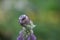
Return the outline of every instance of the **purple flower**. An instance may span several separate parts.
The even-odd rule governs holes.
[[[22,29],[23,27],[22,32],[21,30],[17,39],[18,40],[36,40],[36,38],[34,34],[33,33],[33,29],[35,26],[32,21],[31,21],[27,15],[21,15],[19,18],[19,22],[21,25],[22,27],[23,25]]]
[[[28,40],[36,40],[36,38],[34,34],[30,34],[28,37]]]
[[[17,39],[18,40],[24,40],[22,31],[21,31]]]
[[[23,40],[27,39],[25,40],[36,40],[36,38],[34,34],[32,32],[30,35],[29,34],[27,38],[22,35],[24,35],[23,32],[20,32],[19,36],[18,36],[17,40]],[[25,38],[25,39],[24,39],[24,38]]]

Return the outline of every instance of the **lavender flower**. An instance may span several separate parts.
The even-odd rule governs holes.
[[[18,40],[24,40],[22,31],[21,31],[17,39]]]
[[[17,39],[18,40],[26,40],[24,39],[29,40],[36,40],[36,36],[32,33],[28,35],[28,33],[24,38],[24,36],[23,32],[20,32],[20,34]],[[26,37],[27,36],[29,37]]]
[[[18,40],[36,40],[36,37],[33,32],[33,29],[35,26],[31,20],[30,20],[28,16],[24,15],[21,15],[19,18],[19,22],[23,27],[22,28],[22,32],[21,30],[17,39]]]
[[[34,34],[30,34],[28,37],[28,40],[36,40],[36,38]]]

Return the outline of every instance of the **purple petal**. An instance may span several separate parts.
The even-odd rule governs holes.
[[[21,38],[20,36],[16,39],[19,40],[24,40],[22,36]]]
[[[36,38],[34,34],[31,34],[28,38],[28,40],[36,40]]]
[[[24,40],[23,35],[23,33],[21,31],[20,34],[17,39],[18,40]]]

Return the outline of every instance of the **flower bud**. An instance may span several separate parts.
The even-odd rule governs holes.
[[[24,27],[30,23],[30,20],[28,16],[26,15],[21,15],[19,18],[19,22],[23,27],[24,25]]]

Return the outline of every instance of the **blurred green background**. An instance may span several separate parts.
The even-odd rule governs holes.
[[[60,40],[60,0],[0,0],[0,40],[16,40],[18,35],[19,35],[19,32],[21,29],[22,28],[18,22],[18,19],[20,15],[25,14],[29,16],[36,26],[34,29],[34,34],[36,35],[37,39],[38,40]]]

